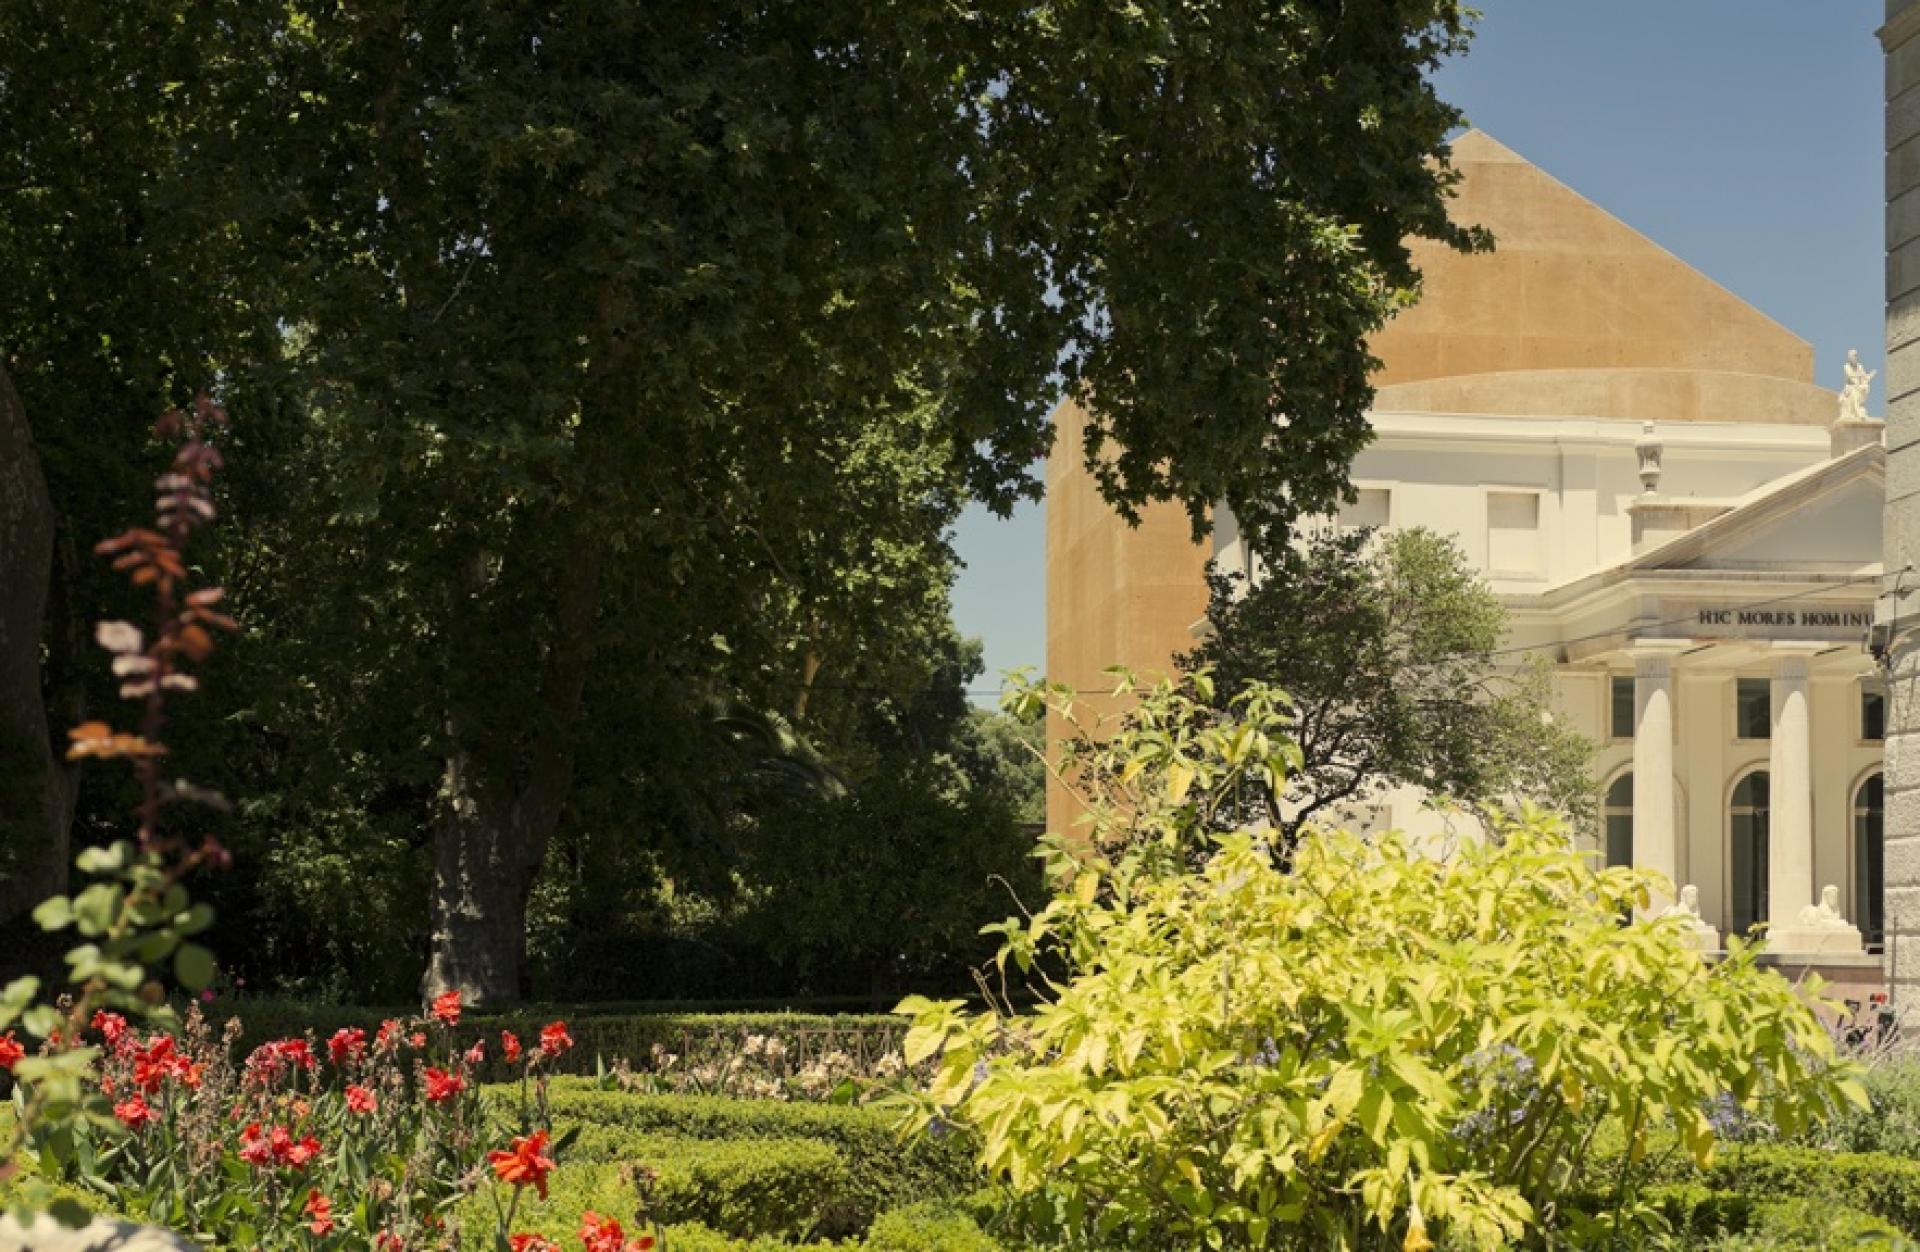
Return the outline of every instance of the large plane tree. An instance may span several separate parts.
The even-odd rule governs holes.
[[[174,92],[228,119],[190,152],[220,157],[231,217],[193,264],[216,265],[230,244],[282,335],[279,395],[297,396],[310,489],[330,502],[307,526],[316,561],[351,582],[354,612],[378,618],[329,655],[360,667],[387,657],[413,679],[379,703],[380,733],[438,762],[429,990],[455,987],[486,1003],[519,993],[529,891],[568,809],[671,725],[670,706],[705,695],[715,649],[752,653],[761,702],[805,717],[868,619],[868,637],[927,601],[912,558],[971,499],[1002,509],[1038,490],[1032,469],[1051,441],[1046,414],[1063,387],[1089,409],[1086,455],[1112,505],[1129,516],[1151,500],[1180,500],[1199,524],[1217,500],[1269,540],[1335,499],[1366,433],[1370,335],[1416,287],[1409,237],[1477,243],[1446,218],[1446,137],[1461,118],[1434,95],[1429,70],[1465,45],[1464,8],[1450,0],[1215,0],[1019,4],[526,0],[290,0],[282,6],[224,6],[201,43],[219,84],[189,63],[145,107],[164,112]]]

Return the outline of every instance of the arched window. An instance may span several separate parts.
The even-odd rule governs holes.
[[[1633,774],[1626,772],[1617,777],[1604,794],[1602,810],[1604,833],[1605,866],[1631,866],[1633,853]]]
[[[1852,810],[1855,848],[1855,900],[1856,920],[1866,944],[1877,949],[1884,944],[1884,776],[1876,772],[1865,780],[1855,793]]]
[[[1755,771],[1742,778],[1733,790],[1730,806],[1730,834],[1732,883],[1731,900],[1731,931],[1744,936],[1750,927],[1768,918],[1768,839],[1770,780],[1766,771]]]

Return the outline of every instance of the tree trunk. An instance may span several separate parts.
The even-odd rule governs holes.
[[[604,547],[591,541],[569,544],[555,599],[555,637],[541,678],[540,713],[530,737],[520,739],[521,726],[499,716],[453,719],[449,727],[455,746],[445,772],[446,816],[437,833],[431,954],[422,989],[427,998],[456,989],[467,1003],[485,1007],[515,1002],[523,997],[527,902],[570,791],[574,756],[572,739],[580,719],[585,680],[592,656]],[[491,751],[502,737],[512,746]]]
[[[54,540],[53,508],[21,402],[4,369],[0,367],[0,922],[18,916],[46,896],[64,889],[67,880],[68,838],[64,782],[52,751],[40,675],[40,659]]]

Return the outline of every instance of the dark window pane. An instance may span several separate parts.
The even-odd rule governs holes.
[[[1741,739],[1769,739],[1771,726],[1770,691],[1770,680],[1763,678],[1738,678],[1736,685],[1736,736]]]
[[[1868,946],[1884,946],[1885,924],[1884,893],[1884,784],[1882,775],[1875,775],[1864,783],[1856,794],[1854,809],[1857,923]]]
[[[1769,778],[1764,771],[1748,774],[1736,787],[1732,799],[1730,818],[1732,874],[1732,931],[1744,935],[1750,927],[1767,919],[1768,895],[1768,812]]]
[[[1635,679],[1630,676],[1614,676],[1611,681],[1611,737],[1615,739],[1628,739],[1634,736],[1635,695]]]
[[[1607,867],[1631,866],[1633,853],[1632,844],[1633,822],[1632,804],[1633,792],[1633,776],[1629,773],[1620,775],[1609,787],[1604,799],[1605,850]]]
[[[1861,739],[1869,741],[1883,740],[1885,736],[1885,696],[1881,691],[1863,689],[1861,693]]]

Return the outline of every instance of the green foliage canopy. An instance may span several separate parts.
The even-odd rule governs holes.
[[[1272,533],[1339,495],[1370,393],[1365,339],[1414,288],[1408,238],[1478,241],[1445,219],[1445,136],[1461,119],[1433,94],[1428,70],[1465,44],[1465,12],[1454,0],[997,6],[722,3],[129,3],[107,8],[28,3],[8,21],[0,122],[23,141],[6,154],[0,276],[13,315],[7,361],[57,448],[102,413],[151,415],[156,394],[219,380],[262,469],[233,502],[252,529],[228,580],[250,619],[275,623],[250,656],[227,756],[262,777],[292,759],[294,787],[259,799],[258,830],[313,830],[339,865],[432,861],[431,984],[501,1001],[522,990],[525,906],[557,837],[644,826],[655,845],[711,857],[732,797],[709,783],[708,709],[736,701],[838,726],[861,687],[930,684],[952,561],[943,530],[968,498],[1009,508],[1051,439],[1045,411],[1063,385],[1091,411],[1085,451],[1116,508],[1177,499],[1198,519],[1219,500]],[[340,894],[350,875],[288,871],[255,904]],[[106,480],[79,449],[48,458],[59,502]],[[70,380],[90,402],[62,406]]]
[[[1594,786],[1588,769],[1593,746],[1558,718],[1545,666],[1501,655],[1508,617],[1500,602],[1450,538],[1419,528],[1403,531],[1317,532],[1272,560],[1256,582],[1234,572],[1211,575],[1206,639],[1181,664],[1210,670],[1221,709],[1254,684],[1272,685],[1290,697],[1296,715],[1289,731],[1302,757],[1284,792],[1258,791],[1260,808],[1290,840],[1310,823],[1323,822],[1391,787],[1410,786],[1467,806],[1529,798],[1590,825]]]

